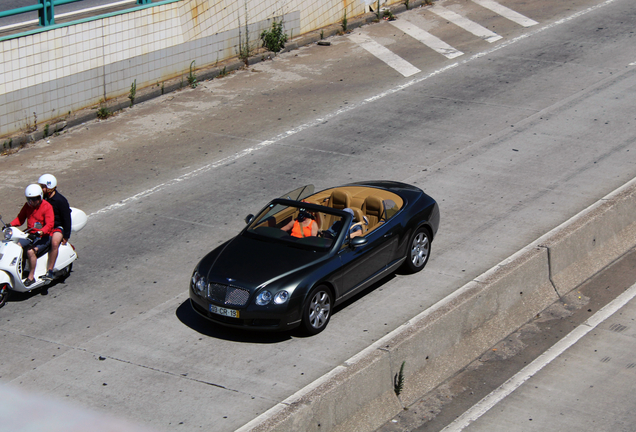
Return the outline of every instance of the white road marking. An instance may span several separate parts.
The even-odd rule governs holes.
[[[636,66],[636,62],[632,62],[634,63],[630,63],[629,66]]]
[[[430,11],[447,20],[472,34],[485,40],[490,43],[491,43],[501,39],[503,37],[495,33],[475,22],[450,10],[436,4]]]
[[[410,36],[434,50],[439,53],[450,59],[463,55],[463,52],[457,50],[440,39],[414,25],[404,19],[398,19],[400,20],[389,21],[389,23]]]
[[[571,332],[527,366],[503,384],[484,398],[442,430],[442,432],[459,432],[475,421],[537,373],[587,334],[629,302],[636,296],[636,283],[612,301]]]
[[[465,64],[498,51],[521,41],[558,26],[564,24],[612,3],[617,0],[606,0],[602,3],[588,8],[540,28],[499,44],[491,49],[480,52],[458,63],[448,65],[431,73],[424,75],[368,98],[358,104],[350,104],[323,117],[318,118],[282,133],[270,139],[220,160],[206,165],[167,182],[161,184],[114,204],[110,205],[90,214],[89,217],[107,213],[111,211],[125,206],[144,197],[149,196],[181,182],[195,177],[206,172],[242,158],[264,148],[268,147],[296,134],[323,123],[342,114],[355,110],[375,101],[404,90],[454,68],[461,64]]]
[[[472,0],[477,4],[494,12],[504,17],[505,18],[523,26],[524,27],[531,27],[539,23],[492,0]]]
[[[400,73],[407,78],[421,71],[420,70],[382,45],[376,42],[367,36],[359,33],[350,35],[350,39]]]

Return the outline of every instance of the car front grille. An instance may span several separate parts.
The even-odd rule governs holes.
[[[241,307],[246,305],[249,298],[249,291],[244,289],[228,285],[212,283],[210,283],[208,287],[208,300],[209,300],[217,304],[222,304],[230,306]]]

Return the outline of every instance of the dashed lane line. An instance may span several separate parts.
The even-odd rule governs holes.
[[[399,19],[401,20],[388,21],[394,26],[405,33],[422,43],[439,53],[450,59],[463,55],[463,52],[459,51],[440,39],[425,31],[404,19]]]
[[[421,71],[420,70],[382,45],[376,42],[367,36],[362,34],[354,34],[350,36],[351,40],[359,45],[373,55],[406,77],[409,77]]]
[[[442,6],[436,5],[430,9],[430,11],[456,25],[461,28],[486,41],[492,43],[503,38],[502,36],[491,31],[477,23]]]
[[[473,2],[498,14],[509,20],[514,22],[525,27],[531,27],[539,23],[527,17],[492,0],[472,0]]]

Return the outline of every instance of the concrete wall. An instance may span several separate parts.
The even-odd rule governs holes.
[[[290,432],[299,430],[328,432],[337,431],[373,431],[431,390],[456,373],[502,339],[529,321],[538,313],[621,256],[636,244],[636,183],[635,179],[480,276],[335,369],[329,374],[284,401],[243,427],[239,432],[256,431]],[[404,387],[399,399],[393,392],[393,380],[404,361]]]
[[[314,1],[292,0],[166,0],[155,6],[67,26],[61,26],[48,30],[0,41],[0,136],[29,131],[75,111],[96,104],[100,101],[128,94],[135,79],[138,89],[159,84],[171,78],[188,75],[191,62],[195,61],[196,68],[207,67],[236,56],[245,40],[245,23],[248,23],[249,40],[259,46],[260,31],[271,27],[271,20],[283,17],[285,33],[294,37],[333,24],[340,23],[346,10],[348,19],[363,14],[368,10],[364,0],[328,0]],[[388,0],[387,4],[400,3],[400,0]]]

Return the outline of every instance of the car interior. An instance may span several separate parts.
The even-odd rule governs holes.
[[[398,212],[403,204],[403,200],[397,195],[388,191],[375,188],[355,186],[348,186],[328,189],[306,197],[302,201],[339,210],[350,208],[354,214],[353,226],[358,225],[362,231],[362,237],[380,226]],[[249,229],[269,237],[280,238],[286,238],[290,235],[281,229],[293,221],[298,220],[299,216],[308,215],[306,211],[298,207],[275,205],[261,215],[252,225]],[[314,237],[300,238],[294,241],[304,244],[321,247],[329,247],[337,235],[329,231],[337,221],[342,220],[340,216],[322,212],[316,212],[310,211],[311,217],[318,225],[318,236]]]

